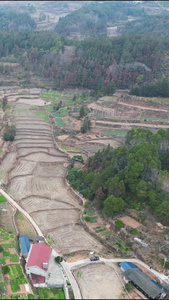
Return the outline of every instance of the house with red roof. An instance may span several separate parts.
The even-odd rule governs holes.
[[[27,261],[25,268],[26,269],[26,273],[29,277],[31,280],[33,285],[36,286],[42,285],[43,287],[45,284],[45,283],[48,267],[49,262],[52,250],[52,248],[47,245],[43,243],[35,243],[37,244],[32,244],[26,261]]]

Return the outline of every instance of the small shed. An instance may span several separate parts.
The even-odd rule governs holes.
[[[19,238],[21,251],[21,255],[25,258],[26,258],[29,252],[30,248],[30,244],[29,239],[25,236],[23,236]]]

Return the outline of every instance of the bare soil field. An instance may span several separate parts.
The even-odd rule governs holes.
[[[128,299],[128,298],[123,291],[123,288],[113,268],[110,267],[103,264],[96,264],[90,265],[92,264],[89,265],[84,267],[79,269],[79,268],[75,271],[74,272],[76,279],[78,283],[79,284],[83,299]]]
[[[68,253],[81,250],[88,251],[94,249],[102,250],[103,246],[87,233],[80,224],[78,225],[81,212],[81,208],[77,200],[77,196],[73,196],[69,186],[65,184],[65,176],[70,158],[63,152],[58,149],[53,139],[52,128],[47,119],[42,121],[40,116],[44,114],[41,106],[41,113],[36,113],[40,108],[32,110],[27,101],[31,101],[31,106],[33,100],[26,99],[24,102],[20,95],[20,103],[13,101],[13,119],[16,125],[16,135],[14,143],[16,149],[15,158],[12,162],[12,169],[9,169],[9,178],[8,191],[11,195],[24,209],[30,213],[33,218],[40,227],[45,235],[52,237],[56,251],[63,253]],[[30,228],[26,228],[22,221],[17,218],[17,223],[20,231],[25,231],[29,232]]]

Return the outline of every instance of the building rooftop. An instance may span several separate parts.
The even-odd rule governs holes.
[[[125,278],[131,281],[140,288],[143,292],[147,294],[148,297],[154,299],[164,292],[164,290],[153,282],[149,276],[145,273],[141,271],[138,269],[129,269],[124,272],[124,276],[127,277]]]
[[[36,266],[40,268],[45,271],[47,270],[43,268],[43,263],[48,263],[49,261],[52,249],[52,248],[43,243],[35,243],[37,244],[33,244],[31,250],[26,267]]]
[[[138,270],[142,271],[139,267],[131,262],[123,262],[121,263],[120,264],[120,265],[124,270],[125,271],[129,269],[140,269]]]
[[[29,239],[25,236],[23,236],[19,238],[21,249],[21,253],[23,254],[27,252],[29,252],[30,248],[30,244]]]

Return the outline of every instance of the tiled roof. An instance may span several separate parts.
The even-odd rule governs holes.
[[[31,253],[30,253],[26,267],[37,266],[42,269],[46,271],[47,270],[43,268],[43,263],[48,263],[49,261],[50,256],[52,249],[52,248],[43,243],[35,243],[37,244],[33,244],[31,249]]]
[[[30,247],[30,243],[28,238],[25,236],[23,236],[19,238],[21,247],[21,253],[23,254],[27,252],[29,252]]]

